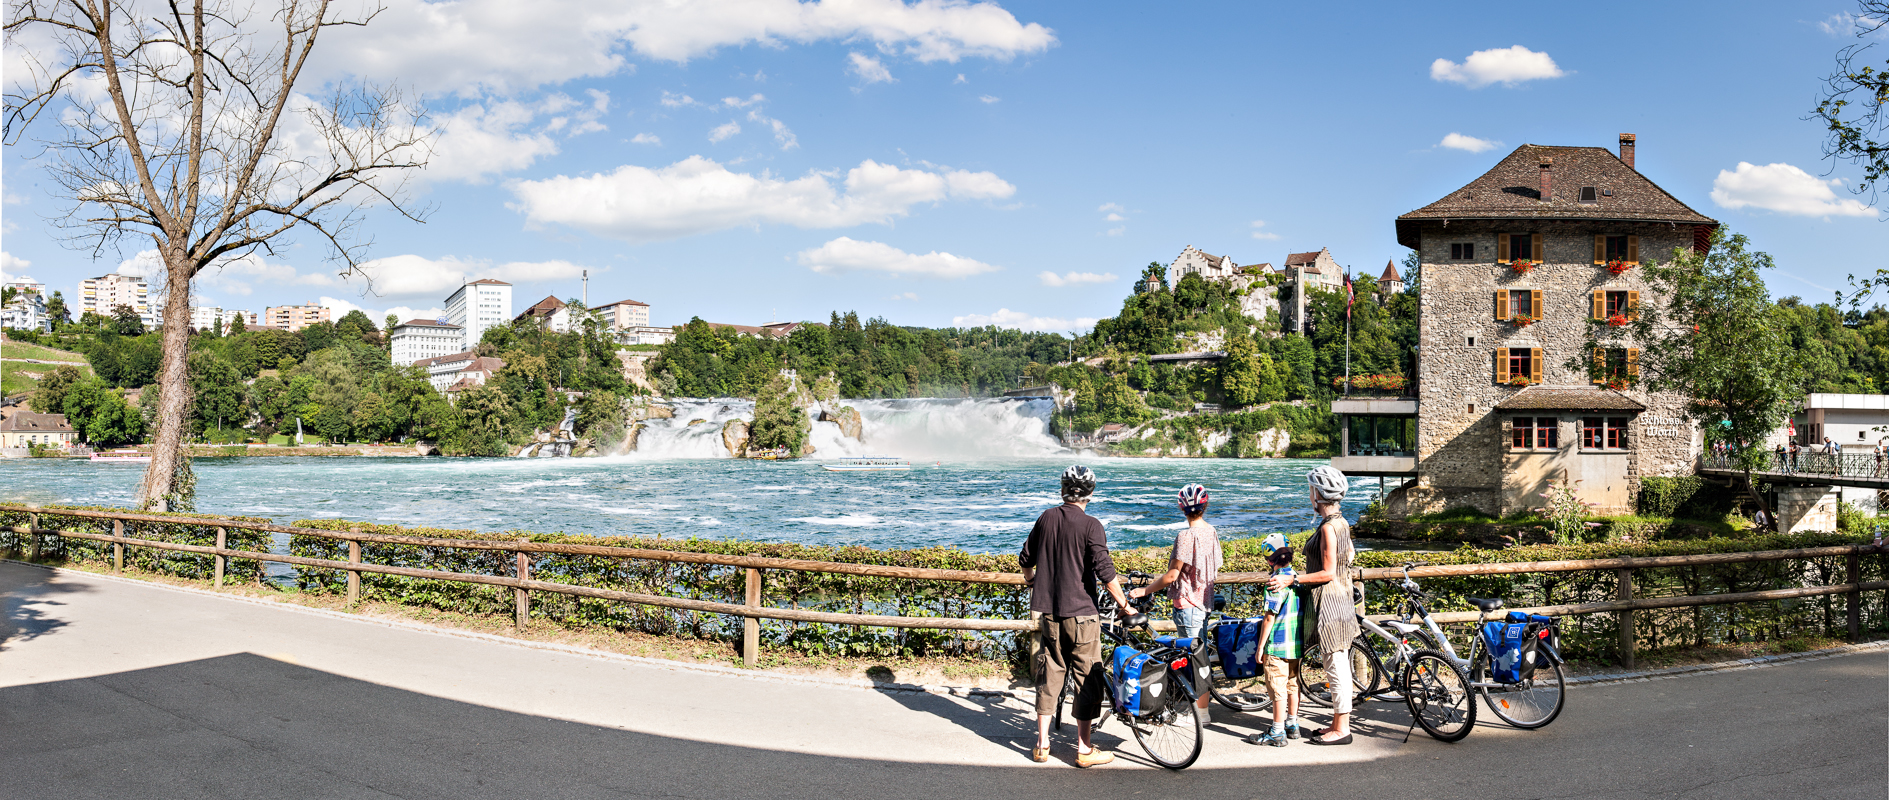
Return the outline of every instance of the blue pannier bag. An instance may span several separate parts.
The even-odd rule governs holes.
[[[1213,628],[1213,640],[1223,672],[1228,679],[1243,679],[1257,676],[1260,670],[1259,664],[1260,638],[1263,626],[1263,618],[1224,621]]]
[[[1557,621],[1552,617],[1511,611],[1507,616],[1507,622],[1513,624],[1521,623],[1527,626],[1524,633],[1525,642],[1521,667],[1522,678],[1532,677],[1534,669],[1548,666],[1551,660],[1560,661],[1560,650]]]
[[[1185,653],[1189,658],[1188,668],[1193,673],[1191,684],[1197,692],[1210,680],[1211,666],[1201,646],[1201,639],[1192,637],[1181,638],[1168,634],[1155,637],[1157,644]]]
[[[1147,715],[1162,708],[1167,664],[1152,656],[1127,645],[1119,645],[1112,652],[1112,679],[1110,688],[1116,709],[1138,717]]]
[[[1532,673],[1533,650],[1532,641],[1526,636],[1528,625],[1524,623],[1512,623],[1497,621],[1484,623],[1482,634],[1491,657],[1492,667],[1491,680],[1497,683],[1517,683],[1524,680],[1523,669],[1526,664]]]

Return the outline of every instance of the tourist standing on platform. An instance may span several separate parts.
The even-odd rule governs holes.
[[[1210,694],[1205,690],[1211,677],[1209,664],[1205,656],[1204,628],[1216,581],[1223,562],[1222,550],[1214,527],[1203,521],[1210,497],[1207,488],[1198,484],[1190,484],[1180,489],[1177,504],[1187,524],[1178,532],[1171,552],[1169,569],[1146,586],[1129,591],[1130,598],[1146,597],[1165,588],[1172,604],[1177,637],[1195,639],[1195,680],[1198,708],[1205,712],[1209,707]]]
[[[1349,650],[1359,631],[1351,571],[1355,555],[1348,524],[1339,507],[1349,487],[1344,473],[1326,464],[1308,472],[1311,501],[1319,520],[1317,529],[1305,545],[1307,572],[1302,575],[1276,575],[1267,583],[1270,590],[1299,585],[1309,586],[1316,631],[1303,631],[1303,635],[1316,641],[1326,669],[1333,710],[1333,725],[1306,738],[1307,743],[1321,745],[1349,745],[1352,741],[1349,725],[1354,696]]]
[[[1775,470],[1781,472],[1789,472],[1788,452],[1785,444],[1781,442],[1776,446],[1775,453]]]
[[[1048,761],[1050,724],[1068,675],[1074,675],[1076,688],[1073,715],[1077,722],[1078,741],[1076,766],[1085,768],[1113,761],[1113,755],[1093,748],[1090,735],[1106,689],[1100,663],[1100,620],[1096,600],[1098,583],[1106,588],[1125,617],[1133,610],[1122,591],[1102,523],[1085,512],[1097,482],[1090,469],[1079,465],[1066,469],[1061,478],[1062,505],[1041,514],[1018,555],[1024,578],[1031,589],[1031,611],[1037,615],[1038,649],[1032,666],[1039,734],[1031,758],[1038,763]]]
[[[1280,588],[1264,592],[1264,619],[1261,637],[1260,665],[1271,704],[1273,722],[1268,732],[1245,737],[1247,743],[1284,747],[1289,739],[1300,738],[1298,715],[1300,693],[1293,684],[1299,668],[1302,649],[1300,626],[1300,604],[1296,591],[1291,588]],[[1294,553],[1283,533],[1274,532],[1261,541],[1261,552],[1273,575],[1289,580],[1296,574],[1291,565]]]

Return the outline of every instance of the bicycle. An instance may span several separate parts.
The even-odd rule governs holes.
[[[1409,657],[1401,688],[1413,720],[1439,741],[1454,742],[1464,738],[1473,728],[1477,714],[1476,695],[1502,720],[1518,728],[1537,729],[1553,722],[1565,705],[1565,682],[1552,619],[1538,628],[1531,617],[1527,631],[1536,637],[1533,663],[1524,665],[1519,682],[1492,681],[1495,671],[1494,654],[1485,644],[1484,626],[1490,614],[1505,605],[1502,598],[1464,598],[1479,611],[1476,632],[1470,639],[1468,657],[1460,657],[1426,607],[1432,597],[1420,591],[1407,573],[1414,564],[1405,564],[1403,586],[1409,608],[1421,619],[1437,646],[1415,650]],[[1410,623],[1393,623],[1396,630]]]
[[[1204,723],[1197,707],[1193,660],[1201,656],[1200,646],[1186,649],[1175,646],[1172,636],[1164,643],[1154,638],[1147,613],[1154,600],[1147,596],[1131,602],[1134,613],[1117,622],[1108,621],[1117,616],[1112,597],[1106,596],[1097,603],[1103,619],[1102,630],[1105,637],[1119,646],[1127,646],[1149,656],[1151,660],[1165,665],[1165,676],[1149,694],[1160,697],[1139,714],[1131,713],[1117,704],[1116,689],[1120,683],[1112,647],[1106,650],[1102,663],[1106,683],[1111,688],[1103,717],[1114,716],[1130,729],[1138,743],[1154,762],[1166,768],[1174,770],[1184,769],[1196,761],[1202,749]],[[1131,583],[1126,588],[1146,587],[1153,576],[1137,571],[1126,573]],[[1149,636],[1145,639],[1134,632],[1139,628]]]

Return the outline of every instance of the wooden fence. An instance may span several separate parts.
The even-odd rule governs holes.
[[[348,605],[360,601],[362,572],[513,588],[515,624],[522,629],[529,619],[532,591],[737,616],[744,619],[742,651],[746,665],[753,666],[759,651],[760,619],[881,627],[984,631],[1025,631],[1035,627],[1031,620],[930,617],[840,613],[765,606],[761,598],[767,569],[966,583],[1024,585],[1021,574],[905,567],[512,540],[468,540],[336,531],[220,519],[0,504],[0,512],[27,514],[28,525],[0,526],[0,530],[29,536],[28,560],[39,561],[40,538],[47,535],[112,543],[114,575],[122,570],[125,546],[214,556],[214,586],[222,588],[228,558],[236,558],[346,571]],[[1845,545],[1831,547],[1675,556],[1425,566],[1409,569],[1410,577],[1454,577],[1609,570],[1617,574],[1618,598],[1609,602],[1519,608],[1511,610],[1550,615],[1617,614],[1621,658],[1631,668],[1636,648],[1633,611],[1756,602],[1845,594],[1848,634],[1853,641],[1861,635],[1861,591],[1889,590],[1889,580],[1861,582],[1859,560],[1862,555],[1885,552],[1881,545]],[[745,602],[738,604],[671,597],[536,580],[530,576],[534,552],[730,566],[746,569]],[[1634,598],[1633,570],[1831,557],[1846,557],[1846,576],[1843,584],[1709,595]],[[513,575],[472,574],[367,563],[361,560],[362,542],[512,552]],[[230,528],[346,541],[350,557],[344,561],[227,548],[226,536]],[[211,527],[218,532],[215,547],[141,539],[125,535],[127,522]],[[112,534],[41,528],[38,517],[43,514],[111,521]],[[1233,572],[1218,577],[1222,584],[1256,584],[1270,577],[1265,572]],[[1355,578],[1364,581],[1401,579],[1401,569],[1358,569]],[[1446,612],[1433,615],[1442,624],[1475,621],[1476,612]]]

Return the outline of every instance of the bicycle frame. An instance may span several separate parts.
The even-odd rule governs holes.
[[[1411,609],[1431,634],[1440,651],[1466,674],[1474,674],[1472,667],[1478,657],[1483,654],[1484,645],[1481,633],[1484,624],[1490,619],[1489,612],[1478,609],[1478,620],[1470,638],[1467,656],[1459,656],[1447,636],[1422,602],[1420,590],[1408,575],[1408,571],[1412,565],[1407,564],[1403,566],[1404,576],[1401,588],[1407,593],[1404,619],[1411,618]],[[1491,689],[1508,687],[1512,684],[1489,681],[1470,681],[1469,687],[1479,689]],[[1558,663],[1563,662],[1559,654],[1545,644],[1540,644],[1547,649],[1549,657]],[[1409,648],[1398,638],[1383,634],[1398,644],[1400,656],[1408,656],[1402,651]]]

